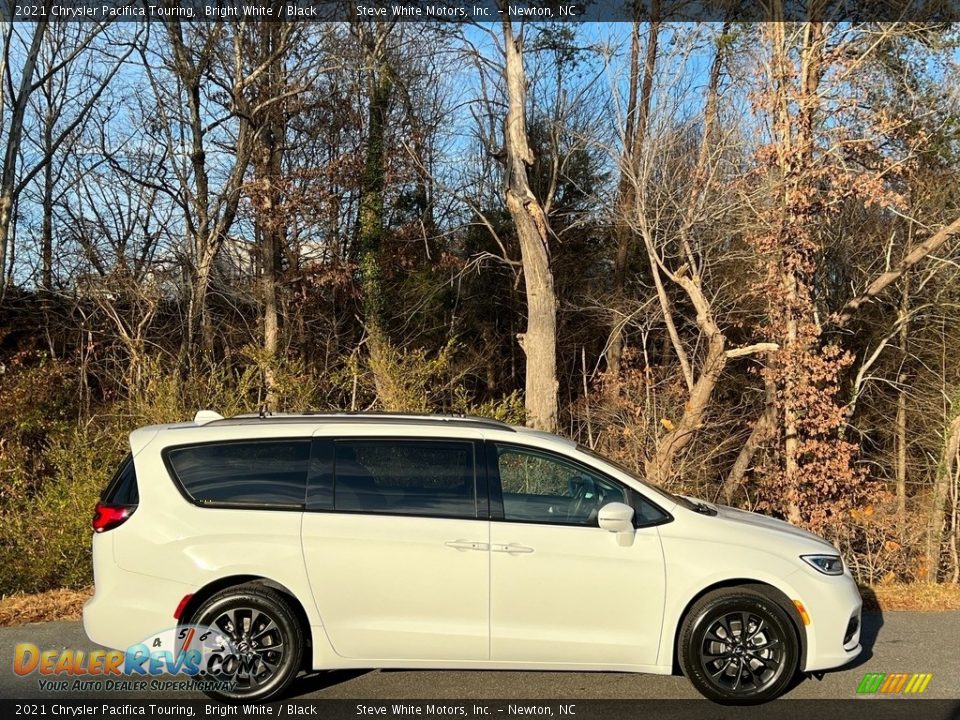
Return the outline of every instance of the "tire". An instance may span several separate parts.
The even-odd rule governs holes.
[[[229,679],[237,682],[232,691],[201,690],[213,699],[232,701],[246,700],[267,701],[278,697],[287,690],[299,671],[303,655],[302,627],[289,604],[280,593],[266,586],[252,583],[227,588],[214,594],[200,606],[190,619],[193,624],[218,628],[230,637],[247,659],[258,659],[252,671],[246,672],[242,667]],[[204,681],[227,679],[223,677],[205,676]]]
[[[691,607],[683,622],[678,642],[680,666],[695,688],[708,699],[725,704],[756,704],[775,699],[789,687],[798,670],[800,650],[798,637],[791,620],[784,608],[765,592],[749,587],[737,587],[718,590],[708,593]]]

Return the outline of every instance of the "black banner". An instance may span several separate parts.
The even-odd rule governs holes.
[[[485,719],[526,720],[545,718],[565,720],[734,720],[770,719],[783,720],[901,720],[960,720],[960,701],[885,699],[817,700],[782,700],[758,706],[723,706],[705,701],[687,700],[417,700],[296,700],[272,703],[244,703],[228,704],[211,701],[129,700],[0,700],[0,718],[113,718],[126,717],[153,718],[187,717],[194,718],[318,718],[334,720],[419,718],[425,720]]]
[[[515,20],[546,22],[576,22],[593,21],[626,22],[656,17],[664,21],[722,21],[739,22],[812,20],[835,22],[888,21],[933,23],[960,21],[960,0],[577,0],[328,0],[0,0],[0,19],[26,22],[56,19],[80,22],[122,22],[176,19],[187,22],[257,21],[264,22],[369,20],[391,22],[498,22],[506,16]]]

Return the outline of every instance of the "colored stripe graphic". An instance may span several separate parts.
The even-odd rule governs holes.
[[[917,676],[923,679],[921,680],[915,688],[913,692],[916,693],[921,693],[925,691],[929,683],[932,678],[932,674],[922,674]]]
[[[900,692],[910,675],[906,673],[899,673],[891,676],[893,679],[890,683],[890,687],[885,691],[892,694]]]
[[[867,673],[863,677],[855,691],[859,694],[919,694],[924,692],[932,679],[932,673]]]
[[[867,673],[864,676],[856,691],[859,694],[869,694],[876,693],[885,679],[886,675],[885,673]]]

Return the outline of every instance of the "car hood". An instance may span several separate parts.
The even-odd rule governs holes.
[[[830,552],[838,552],[829,542],[811,532],[807,531],[781,520],[753,512],[742,510],[728,506],[716,504],[690,497],[692,501],[702,503],[716,512],[715,519],[725,523],[730,523],[744,529],[750,528],[775,533],[781,536],[788,536],[792,539],[801,542],[805,541],[814,546],[811,551]]]

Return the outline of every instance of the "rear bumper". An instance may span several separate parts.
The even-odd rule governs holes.
[[[112,541],[106,534],[94,537],[94,560],[95,594],[83,607],[83,628],[91,641],[109,648],[124,650],[162,631],[177,626],[177,621],[173,614],[183,596],[193,591],[189,585],[122,570],[113,562]]]

